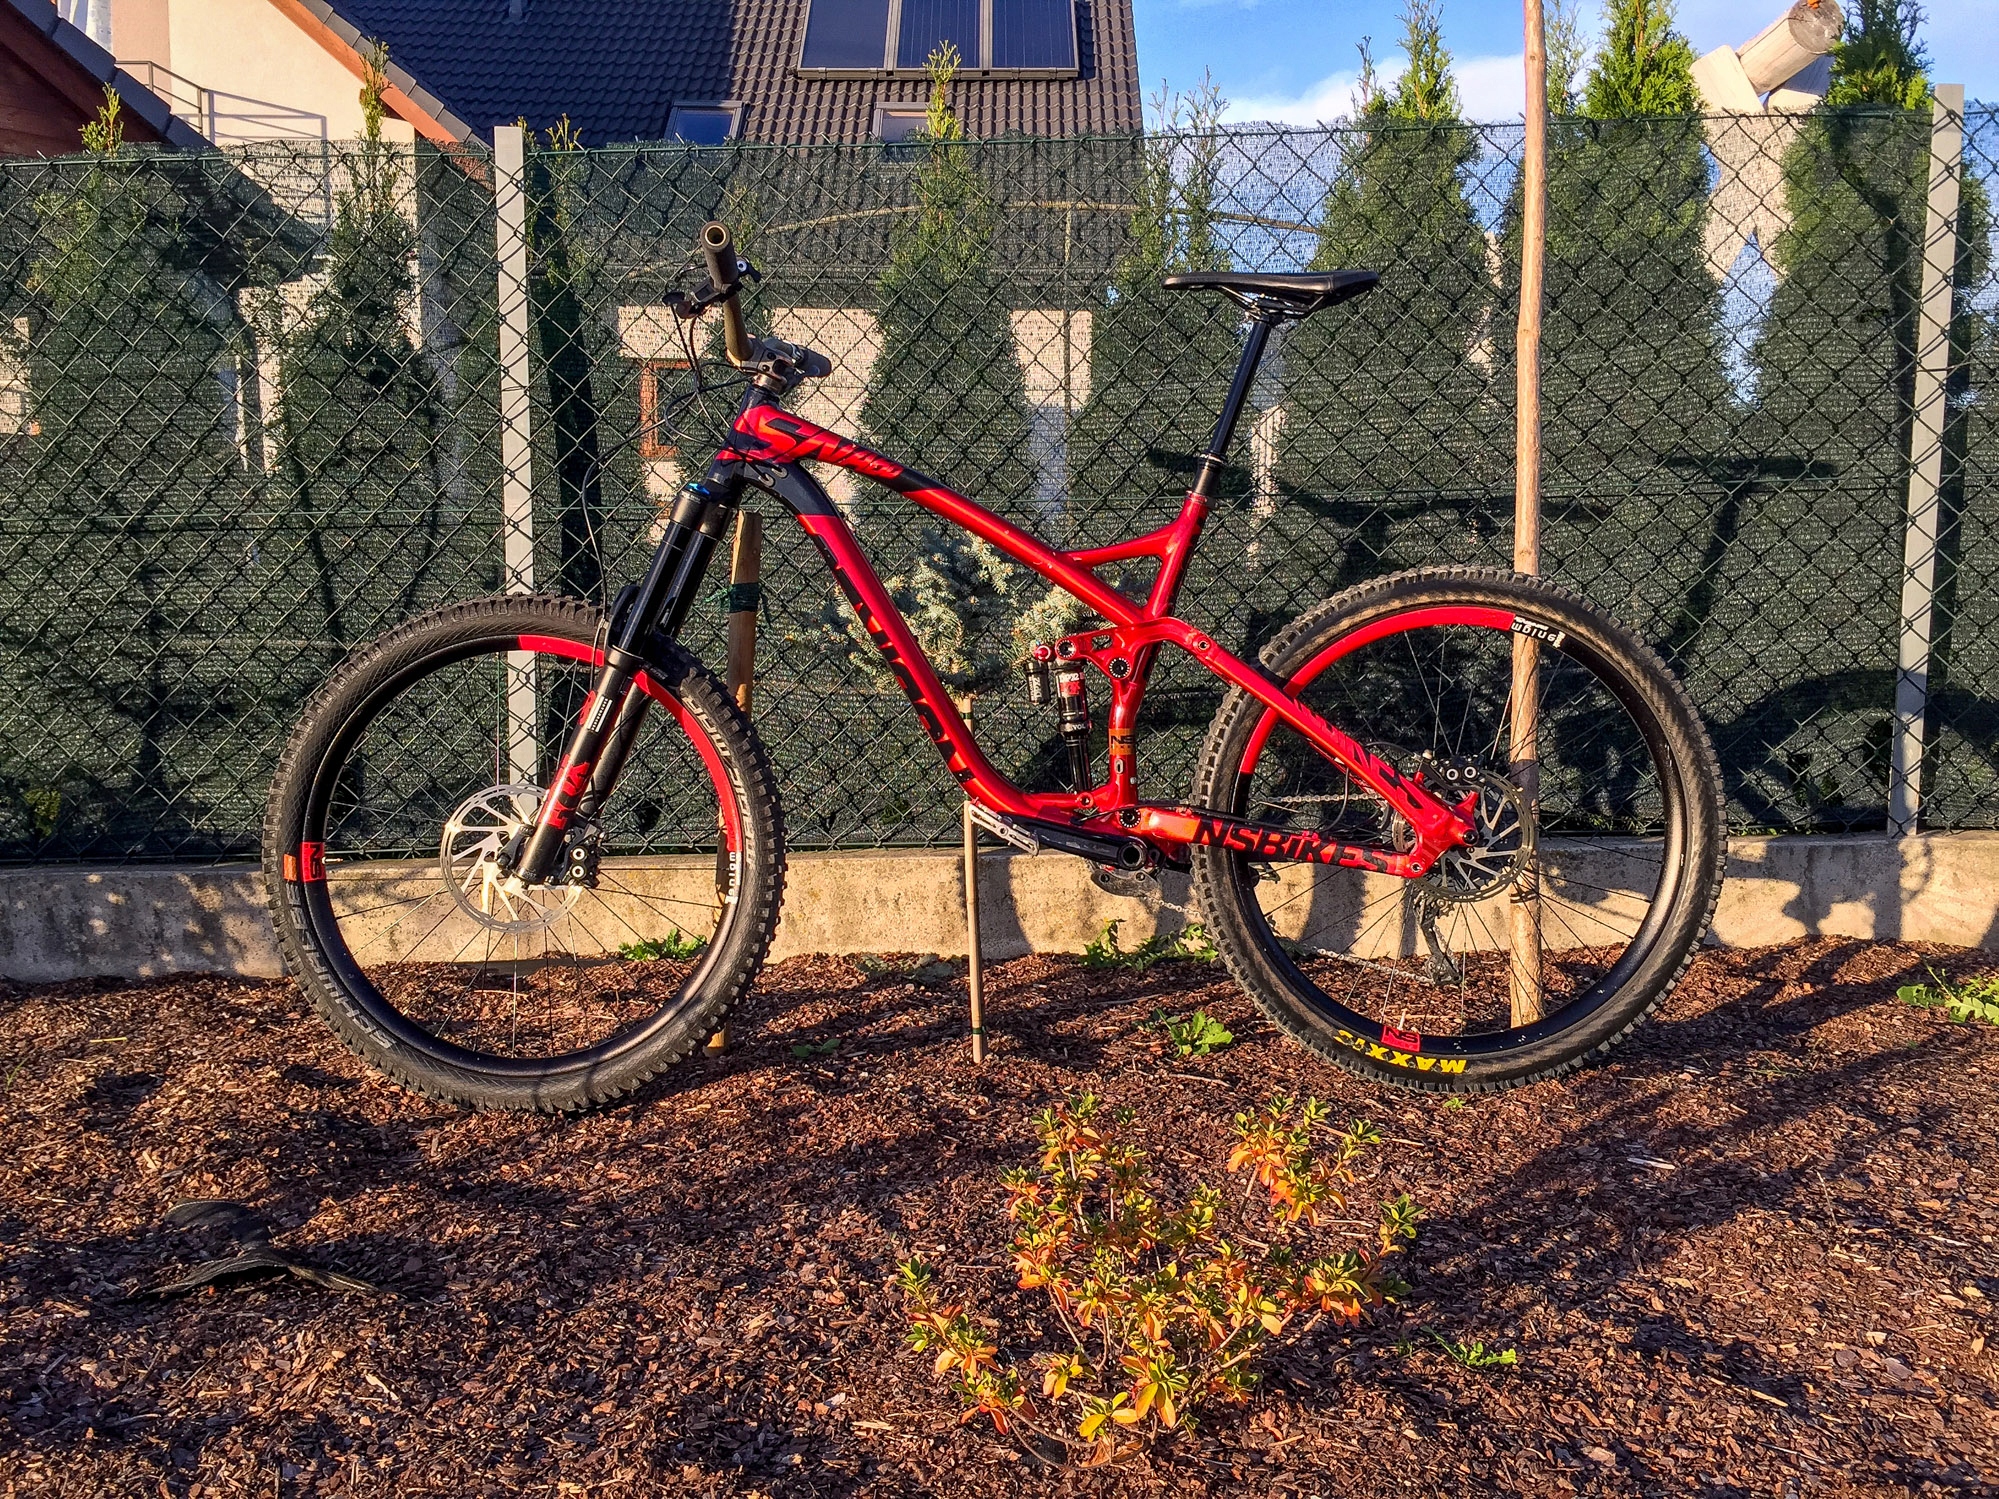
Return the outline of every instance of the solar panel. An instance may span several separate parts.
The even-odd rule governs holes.
[[[1073,0],[992,0],[992,67],[1000,69],[1073,69],[1077,66]]]
[[[809,0],[805,37],[798,65],[804,70],[846,73],[922,72],[931,53],[944,42],[956,45],[964,74],[1017,73],[1059,73],[1074,76],[1079,64],[1074,0],[900,0],[899,8],[889,0]],[[889,34],[891,13],[900,13],[895,34]]]
[[[800,66],[807,69],[878,70],[882,69],[890,0],[811,0]],[[972,3],[976,18],[976,0]]]
[[[945,41],[955,44],[962,60],[960,66],[967,71],[985,67],[981,42],[981,0],[903,0],[895,66],[905,69],[922,69],[931,52]]]

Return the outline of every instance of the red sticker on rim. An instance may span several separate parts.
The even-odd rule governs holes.
[[[1384,1024],[1381,1034],[1383,1044],[1407,1053],[1419,1053],[1422,1039],[1420,1033],[1406,1032]]]

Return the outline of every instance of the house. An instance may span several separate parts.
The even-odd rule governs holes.
[[[921,120],[924,60],[938,42],[954,41],[964,61],[957,103],[968,133],[976,137],[1130,133],[1141,127],[1141,106],[1131,0],[600,0],[443,0],[417,7],[400,0],[339,0],[340,11],[479,127],[522,117],[545,126],[566,113],[587,145],[672,137],[709,145],[731,138],[785,144],[895,139]]]
[[[167,102],[173,114],[214,145],[227,147],[260,140],[344,140],[364,133],[359,94],[371,44],[361,31],[325,6],[294,0],[60,0],[67,19],[117,56],[119,68]],[[443,145],[469,137],[471,129],[390,57],[384,137],[406,145],[420,136]],[[49,11],[47,0],[0,0],[0,4],[36,5]]]
[[[362,132],[356,85],[374,40],[388,47],[390,136],[460,142],[517,118],[545,127],[566,116],[585,145],[676,139],[695,144],[855,142],[903,137],[921,122],[924,96],[923,62],[937,43],[951,41],[964,60],[956,103],[970,135],[1130,134],[1141,127],[1141,107],[1131,0],[424,0],[62,0],[72,19],[105,38],[124,69],[170,100],[176,113],[220,145],[261,138],[351,139]]]
[[[118,68],[111,53],[59,13],[50,0],[0,0],[0,156],[54,156],[79,151],[82,127],[98,115],[109,87],[121,102],[125,140],[199,150],[208,144],[198,132],[176,117],[169,105],[129,72]]]

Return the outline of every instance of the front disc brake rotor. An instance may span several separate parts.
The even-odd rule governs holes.
[[[482,926],[516,935],[546,929],[565,917],[580,895],[581,885],[529,886],[508,870],[502,858],[538,811],[543,791],[530,784],[514,783],[491,787],[465,799],[446,822],[440,850],[440,875],[460,909]]]

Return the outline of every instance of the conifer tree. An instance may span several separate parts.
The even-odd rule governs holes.
[[[1024,379],[1014,350],[1009,310],[998,288],[990,251],[1000,209],[947,102],[959,55],[948,42],[928,59],[932,86],[912,223],[897,234],[879,286],[882,346],[861,416],[871,444],[995,509],[1019,509],[1032,491]],[[1033,577],[996,550],[954,528],[927,525],[918,536],[911,564],[885,581],[946,685],[965,697],[998,681],[1019,654],[1005,623],[1042,589],[1021,593]],[[857,619],[836,598],[822,612],[822,634],[880,691],[895,685]]]
[[[1712,466],[1728,443],[1733,402],[1719,351],[1720,291],[1707,271],[1703,238],[1707,201],[1707,173],[1690,46],[1673,28],[1669,0],[1614,0],[1600,47],[1581,89],[1580,112],[1550,122],[1546,262],[1541,353],[1544,492],[1552,508],[1580,501],[1598,518],[1619,507],[1633,526],[1656,525],[1668,515],[1695,524]],[[1510,366],[1518,279],[1509,272],[1496,339]],[[1617,548],[1589,548],[1616,566],[1652,569],[1655,563]],[[1518,189],[1505,231],[1509,266],[1519,265]]]
[[[1488,370],[1477,355],[1495,304],[1486,240],[1466,194],[1464,176],[1478,155],[1477,137],[1460,118],[1459,97],[1433,0],[1408,0],[1404,11],[1406,68],[1391,90],[1365,90],[1351,143],[1323,206],[1312,269],[1366,268],[1382,273],[1376,291],[1299,325],[1282,349],[1287,409],[1278,448],[1278,477],[1304,511],[1331,516],[1356,534],[1338,577],[1315,576],[1312,586],[1321,591],[1391,566],[1391,527],[1446,508],[1480,507],[1496,480]],[[1437,553],[1425,540],[1408,547],[1409,558]]]
[[[1890,693],[1870,691],[1862,702],[1840,687],[1858,671],[1883,684],[1894,659],[1922,264],[1931,158],[1929,110],[1924,65],[1915,6],[1886,0],[1856,6],[1835,57],[1831,98],[1842,105],[1812,115],[1785,154],[1783,185],[1791,226],[1769,250],[1781,277],[1753,353],[1756,399],[1748,443],[1780,476],[1754,518],[1767,554],[1810,558],[1809,583],[1744,581],[1743,603],[1757,614],[1744,648],[1813,672],[1817,693],[1792,691],[1792,707],[1759,726],[1765,752],[1747,776],[1770,821],[1831,828],[1879,826],[1887,794]],[[1960,209],[1953,404],[1946,444],[1960,445],[1967,413],[1963,354],[1971,343],[1969,290],[1983,275],[1990,214],[1985,186],[1967,173]]]
[[[1190,93],[1171,97],[1164,86],[1151,102],[1155,130],[1120,146],[1131,151],[1129,179],[1137,207],[1127,224],[1125,248],[1092,320],[1089,395],[1068,432],[1068,462],[1077,507],[1104,510],[1123,521],[1149,505],[1176,504],[1193,480],[1195,459],[1211,439],[1214,417],[1237,357],[1234,308],[1213,293],[1166,290],[1160,279],[1176,270],[1227,269],[1229,260],[1214,231],[1220,121],[1227,102],[1209,80]],[[1248,490],[1248,474],[1234,464],[1222,476],[1217,495],[1236,499]]]
[[[1027,462],[1029,422],[1023,377],[1015,351],[1009,311],[991,255],[1000,206],[948,101],[959,58],[948,43],[932,56],[929,113],[915,185],[915,212],[899,227],[878,286],[881,349],[861,415],[872,445],[997,509],[1018,509],[1030,496],[1034,478]]]
[[[1596,119],[1618,119],[1693,114],[1701,108],[1691,72],[1694,56],[1690,43],[1673,27],[1673,0],[1614,0],[1608,12],[1604,42],[1584,89],[1584,112]]]
[[[416,231],[405,209],[410,187],[403,151],[383,137],[386,52],[375,49],[363,87],[364,135],[343,162],[348,184],[336,196],[322,285],[297,328],[270,330],[280,346],[281,392],[277,414],[282,470],[302,536],[302,572],[313,579],[313,608],[327,649],[334,655],[412,613],[427,599],[440,544],[450,525],[434,462],[446,419],[431,366],[417,348]]]
[[[1833,107],[1867,105],[1913,110],[1922,108],[1928,100],[1927,55],[1917,36],[1923,14],[1915,0],[1851,0],[1844,34],[1833,53],[1833,76],[1826,103]]]
[[[203,164],[148,157],[123,145],[119,100],[107,88],[105,109],[83,132],[88,159],[49,166],[32,208],[38,234],[20,308],[30,335],[13,356],[27,367],[31,428],[0,472],[0,499],[9,520],[0,554],[0,844],[11,856],[170,851],[191,821],[199,826],[219,744],[198,738],[193,725],[231,685],[213,659],[221,589],[244,568],[242,464],[233,405],[240,331],[232,303],[235,272],[191,224],[202,208]]]

